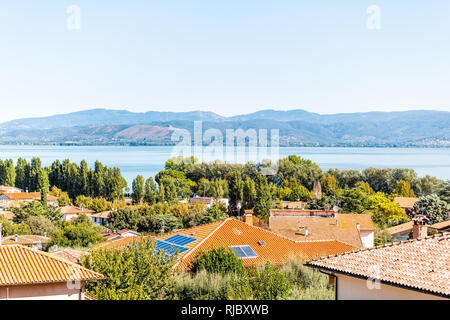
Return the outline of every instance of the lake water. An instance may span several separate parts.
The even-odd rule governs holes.
[[[368,167],[410,168],[415,169],[419,176],[432,175],[441,179],[450,180],[450,148],[438,148],[434,149],[428,148],[315,148],[279,147],[279,158],[294,154],[318,163],[323,170],[331,168],[361,170]],[[67,158],[78,163],[82,160],[86,160],[91,167],[97,159],[107,166],[115,166],[121,169],[123,175],[131,186],[131,181],[138,175],[142,175],[146,178],[153,176],[158,172],[163,169],[165,161],[173,155],[173,147],[164,146],[129,147],[115,146],[0,146],[0,159],[16,159],[20,157],[30,160],[34,156],[40,157],[44,166],[48,166],[56,159],[62,160]]]

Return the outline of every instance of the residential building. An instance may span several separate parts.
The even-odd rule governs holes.
[[[237,256],[241,258],[244,266],[248,267],[264,265],[268,262],[278,265],[285,263],[291,258],[299,258],[308,259],[325,255],[340,253],[357,249],[352,246],[335,240],[323,241],[295,241],[258,227],[252,226],[252,215],[246,215],[245,222],[230,218],[211,223],[177,231],[152,238],[157,241],[157,250],[162,249],[172,253],[175,249],[179,250],[175,268],[189,270],[192,262],[198,254],[214,248],[225,247],[235,252]],[[121,248],[133,242],[135,238],[124,238],[100,243],[94,249],[109,248]]]
[[[269,227],[271,231],[297,241],[324,240],[337,240],[358,248],[368,248],[373,247],[375,228],[370,215],[366,214],[337,214],[331,210],[271,210],[269,218]]]
[[[115,231],[117,230],[108,230],[101,232],[101,234],[105,240],[109,241],[112,240],[122,238],[132,237],[136,237],[140,236],[140,233],[137,232],[132,230],[126,229],[122,229],[124,230]]]
[[[80,215],[84,214],[88,216],[89,216],[95,212],[92,210],[86,209],[83,207],[78,207],[71,205],[67,205],[69,206],[62,207],[61,210],[64,216],[63,218],[65,221],[69,221],[73,219],[78,217]]]
[[[417,201],[419,201],[419,198],[413,197],[394,197],[394,203],[397,203],[400,207],[406,211],[408,209],[412,209]]]
[[[386,232],[393,236],[397,241],[401,241],[409,239],[413,229],[414,223],[413,221],[408,221],[408,222],[382,230]],[[427,226],[429,231],[434,231],[442,233],[442,232],[446,232],[450,231],[450,219],[442,222]]]
[[[13,236],[1,237],[0,238],[0,245],[20,245],[38,250],[42,250],[45,249],[50,242],[50,238],[46,236],[32,235],[11,235]]]
[[[100,274],[82,267],[65,259],[19,245],[0,245],[0,300],[17,300],[21,299],[34,300],[84,300],[84,290],[86,281],[104,279],[104,276]]]
[[[223,198],[205,197],[191,197],[189,201],[190,203],[201,202],[206,204],[209,209],[214,203],[220,203],[224,204],[227,209],[229,204],[229,199],[227,198]]]
[[[0,194],[0,207],[7,208],[14,207],[18,207],[25,203],[36,201],[41,201],[41,192],[12,192]],[[47,199],[47,205],[57,206],[57,197],[48,194]]]
[[[414,221],[413,229],[414,239],[368,249],[328,256],[307,262],[308,265],[329,274],[335,281],[335,299],[340,300],[407,300],[450,299],[450,233],[445,233],[426,237],[427,231],[426,220],[419,217]]]
[[[89,254],[88,253],[87,251],[78,250],[67,248],[63,248],[65,249],[58,249],[55,251],[48,253],[52,256],[56,256],[67,260],[72,262],[73,263],[80,264],[83,257]]]
[[[22,189],[14,187],[1,185],[0,188],[0,194],[11,193],[22,193],[23,191]]]
[[[108,226],[109,217],[111,213],[111,211],[105,211],[99,213],[91,214],[90,217],[93,223],[102,226]]]
[[[15,216],[15,214],[13,212],[4,210],[0,210],[0,218],[3,218],[9,220],[13,220]]]

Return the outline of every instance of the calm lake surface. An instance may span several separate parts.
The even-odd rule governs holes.
[[[318,163],[323,170],[331,168],[361,170],[368,167],[410,168],[415,169],[419,176],[432,175],[441,179],[450,180],[450,148],[343,148],[279,147],[279,158],[294,154]],[[119,167],[130,186],[132,180],[138,175],[142,175],[146,178],[153,176],[158,172],[163,169],[165,161],[173,155],[173,147],[167,146],[125,147],[119,146],[0,146],[0,159],[11,158],[15,160],[20,157],[30,160],[35,156],[40,157],[44,166],[49,166],[56,159],[62,160],[67,158],[78,163],[82,160],[86,160],[91,167],[97,159],[107,166],[114,166]]]

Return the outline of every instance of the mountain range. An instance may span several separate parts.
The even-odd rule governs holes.
[[[151,111],[143,113],[136,113],[124,110],[93,109],[84,111],[38,118],[26,118],[0,123],[0,141],[4,144],[56,144],[99,145],[172,145],[171,135],[176,129],[185,129],[193,133],[194,121],[201,120],[203,129],[220,129],[224,134],[226,129],[279,129],[281,146],[390,146],[407,147],[411,146],[426,147],[450,147],[450,112],[442,111],[424,111],[347,113],[329,114],[323,115],[299,109],[286,111],[270,110],[263,110],[253,113],[227,117],[211,112],[198,111],[184,112],[163,112]]]

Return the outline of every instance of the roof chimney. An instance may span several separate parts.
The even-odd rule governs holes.
[[[244,214],[243,220],[245,221],[243,222],[249,225],[253,226],[253,215],[249,213],[248,214]]]
[[[429,219],[424,215],[415,215],[413,219],[414,224],[413,225],[413,239],[421,239],[427,237],[428,233],[428,227],[427,222],[429,222]]]
[[[305,237],[308,237],[309,235],[309,231],[308,227],[305,227]]]
[[[14,241],[17,242],[18,242],[18,236],[16,233],[14,236]]]
[[[360,224],[358,223],[356,223],[356,227],[359,232],[360,230]]]

